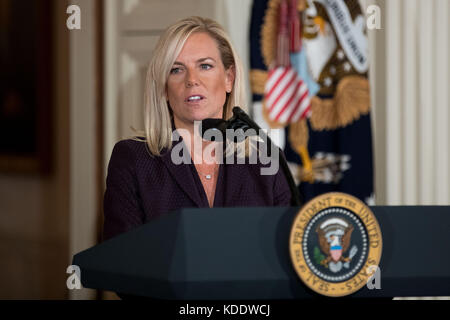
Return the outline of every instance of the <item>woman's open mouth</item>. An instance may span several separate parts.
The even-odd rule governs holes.
[[[192,95],[188,97],[185,101],[186,102],[192,104],[198,103],[203,100],[206,99],[204,96],[200,95]]]

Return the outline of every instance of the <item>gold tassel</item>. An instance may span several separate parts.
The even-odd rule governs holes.
[[[290,125],[289,130],[289,140],[293,149],[301,156],[302,166],[298,172],[298,179],[301,181],[305,181],[310,183],[314,183],[314,175],[313,171],[312,164],[307,147],[309,137],[307,124],[306,119],[302,119],[298,122],[294,123]]]
[[[302,160],[303,165],[301,169],[300,171],[299,169],[299,180],[302,181],[307,182],[312,184],[314,181],[314,174],[312,166],[312,162],[310,158],[309,153],[306,147],[302,146],[297,151],[299,154]]]
[[[294,150],[298,152],[298,148],[302,147],[306,147],[308,143],[308,129],[306,121],[304,118],[299,121],[295,123],[292,123],[289,128],[289,140]]]

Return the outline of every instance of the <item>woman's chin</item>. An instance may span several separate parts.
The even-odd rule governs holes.
[[[190,123],[192,124],[196,122],[199,122],[206,119],[211,118],[215,118],[220,119],[221,117],[221,115],[210,112],[194,112],[196,113],[185,114],[184,117],[180,117],[177,119],[183,119],[182,121],[186,124]]]
[[[200,121],[210,118],[221,118],[221,117],[217,115],[207,114],[197,114],[199,115],[195,115],[191,118],[193,122],[194,121]]]

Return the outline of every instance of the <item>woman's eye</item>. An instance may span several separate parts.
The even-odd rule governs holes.
[[[208,64],[201,64],[201,69],[208,70],[212,68],[212,65]]]
[[[174,68],[173,67],[170,71],[170,74],[176,74],[180,72],[182,70],[178,67]]]

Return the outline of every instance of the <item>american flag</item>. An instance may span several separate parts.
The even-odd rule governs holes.
[[[300,25],[297,10],[297,0],[291,0],[289,8],[286,0],[280,1],[279,18],[279,23],[277,43],[277,49],[276,66],[269,70],[268,78],[265,84],[264,97],[264,106],[271,121],[287,124],[296,122],[305,117],[310,117],[310,97],[306,83],[300,78],[295,69],[291,66],[289,56],[289,51],[296,52],[300,50]]]
[[[298,75],[296,71],[290,66],[285,67],[281,66],[269,71],[268,79],[265,85],[265,107],[267,108],[269,119],[281,123],[291,123],[296,122],[305,117],[310,116],[310,99],[307,86]]]

